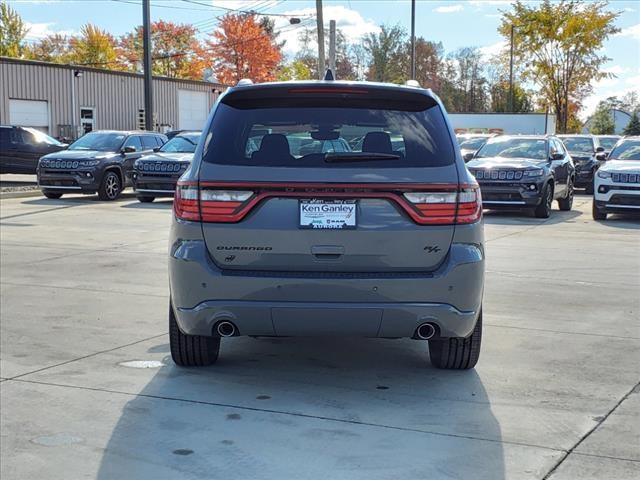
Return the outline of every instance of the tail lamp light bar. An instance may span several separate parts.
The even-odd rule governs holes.
[[[281,197],[306,198],[381,198],[390,200],[401,209],[418,225],[442,225],[474,223],[480,219],[482,214],[482,206],[479,185],[435,184],[320,184],[278,183],[234,183],[184,182],[180,181],[177,186],[174,202],[174,210],[177,217],[184,220],[217,223],[235,223],[241,221],[254,207],[267,198]]]

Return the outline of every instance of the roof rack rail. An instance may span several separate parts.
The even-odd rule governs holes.
[[[247,78],[242,78],[244,79],[240,79],[237,83],[237,86],[240,86],[253,85],[253,81],[251,79]]]
[[[328,81],[332,81],[335,80],[334,75],[331,69],[327,69],[324,78],[324,80]]]

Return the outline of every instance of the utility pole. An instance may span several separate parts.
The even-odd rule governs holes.
[[[325,73],[325,53],[324,32],[323,19],[322,0],[316,0],[317,33],[318,39],[318,71],[319,79],[323,80]]]
[[[510,36],[510,62],[509,85],[509,111],[512,112],[514,111],[514,95],[513,74],[514,52],[514,27],[515,26],[511,25]]]
[[[144,97],[145,119],[145,129],[151,132],[154,128],[153,115],[153,94],[152,75],[151,36],[150,13],[150,0],[143,0],[142,4],[143,8],[143,58],[144,80]]]
[[[329,33],[330,37],[329,42],[329,67],[335,79],[336,78],[336,24],[335,20],[330,20],[330,24]]]
[[[416,66],[415,49],[416,45],[415,34],[415,0],[412,0],[411,3],[411,79],[415,81],[416,73]]]

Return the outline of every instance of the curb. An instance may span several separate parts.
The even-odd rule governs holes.
[[[29,190],[27,191],[4,192],[0,192],[0,199],[24,198],[33,197],[37,197],[44,196],[40,190]]]

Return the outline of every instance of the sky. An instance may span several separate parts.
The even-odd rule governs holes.
[[[509,10],[509,2],[502,0],[433,1],[417,0],[416,5],[416,35],[435,42],[441,42],[448,53],[462,47],[476,46],[487,56],[499,52],[505,44],[498,31],[501,10]],[[30,28],[28,39],[32,41],[54,32],[69,34],[77,33],[83,24],[90,22],[118,36],[131,30],[141,22],[141,0],[9,0],[9,4],[18,11]],[[290,25],[287,17],[274,17],[282,39],[286,40],[285,53],[291,57],[298,48],[297,34],[304,25],[315,26],[315,0],[151,0],[151,19],[194,24],[203,38],[217,28],[217,18],[231,9],[255,10],[261,13],[298,15],[302,21],[300,26]],[[622,96],[630,90],[640,91],[640,1],[609,1],[609,9],[620,12],[616,24],[622,31],[605,42],[603,53],[611,59],[603,68],[615,77],[593,82],[594,92],[585,102],[581,117],[585,118],[592,113],[599,101],[610,96]],[[410,0],[323,0],[325,24],[333,18],[350,41],[357,41],[363,34],[379,31],[379,24],[400,25],[410,31]]]

